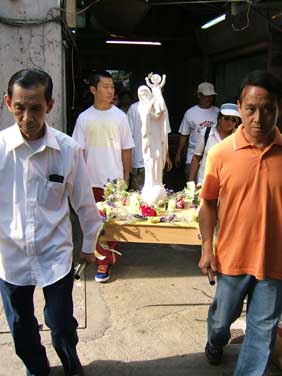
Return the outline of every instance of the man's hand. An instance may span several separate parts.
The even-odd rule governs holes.
[[[204,275],[208,274],[208,269],[210,268],[213,272],[217,272],[216,259],[213,253],[211,252],[204,252],[202,255],[198,264],[198,266],[201,270]]]
[[[96,257],[95,257],[94,253],[87,253],[81,252],[80,257],[79,263],[81,264],[86,263],[86,264],[93,263],[96,261]]]

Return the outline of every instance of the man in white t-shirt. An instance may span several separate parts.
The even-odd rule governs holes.
[[[89,80],[90,90],[94,97],[94,104],[79,115],[73,133],[73,138],[80,143],[84,150],[87,167],[95,199],[97,201],[103,201],[104,187],[108,180],[113,180],[119,178],[123,178],[128,184],[131,167],[131,150],[134,145],[126,114],[115,106],[112,103],[114,95],[114,83],[111,75],[106,71],[96,72],[91,73]],[[98,268],[95,277],[96,282],[106,282],[110,277],[109,272],[111,267],[116,261],[116,254],[111,251],[104,249],[100,249],[99,244],[97,249],[100,254],[105,257],[103,260],[97,259]],[[117,243],[109,242],[109,249],[115,249]]]
[[[181,162],[181,154],[188,140],[187,154],[185,164],[185,178],[187,179],[189,175],[189,170],[191,162],[198,139],[199,135],[205,131],[206,127],[212,127],[216,126],[219,109],[213,105],[214,97],[217,94],[212,83],[204,82],[198,85],[197,92],[198,104],[188,109],[185,113],[179,129],[180,136],[177,151],[175,157],[175,166],[180,168]]]

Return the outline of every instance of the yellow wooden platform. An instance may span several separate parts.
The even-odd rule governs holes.
[[[172,244],[200,245],[201,243],[199,235],[199,230],[196,226],[192,226],[183,224],[155,223],[154,224],[148,223],[136,223],[106,222],[104,228],[104,234],[101,238],[102,241],[109,241],[109,240],[121,242],[155,243]]]

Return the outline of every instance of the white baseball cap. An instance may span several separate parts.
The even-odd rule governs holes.
[[[203,82],[198,85],[197,92],[200,93],[205,96],[216,95],[218,94],[215,92],[214,85],[208,82]]]
[[[238,106],[236,104],[232,103],[224,103],[220,108],[220,112],[222,115],[233,116],[241,118],[241,116],[238,110]]]

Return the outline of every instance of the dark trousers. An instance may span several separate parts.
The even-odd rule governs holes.
[[[141,168],[132,168],[132,170],[130,176],[129,189],[131,189],[135,191],[141,191],[144,185],[145,179],[145,168],[143,167]]]
[[[34,314],[34,305],[33,298],[35,286],[16,286],[0,279],[0,291],[2,298],[5,312],[9,327],[14,340],[16,354],[21,358],[27,369],[27,375],[46,376],[50,373],[50,368],[45,349],[42,345],[38,326],[38,322]],[[73,268],[65,277],[51,285],[44,287],[43,292],[45,300],[44,315],[46,325],[51,329],[52,343],[63,365],[64,369],[65,375],[72,375],[81,369],[81,365],[76,352],[76,346],[78,342],[77,332],[76,331],[78,324],[76,320],[73,316],[73,306],[72,293],[74,273]]]

